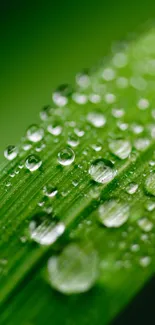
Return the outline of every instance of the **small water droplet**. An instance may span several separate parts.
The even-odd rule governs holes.
[[[122,88],[123,89],[128,87],[129,83],[127,78],[123,77],[119,77],[116,81],[116,84],[118,88]]]
[[[101,100],[101,96],[98,94],[93,93],[89,95],[89,98],[90,102],[95,103],[95,104],[100,102]]]
[[[122,131],[126,131],[128,128],[129,127],[128,123],[123,122],[121,121],[117,121],[117,125],[120,130]]]
[[[24,143],[23,145],[23,149],[24,151],[28,151],[32,148],[32,144],[28,143]]]
[[[112,153],[116,156],[121,159],[125,159],[128,158],[131,152],[132,148],[130,141],[123,139],[119,139],[117,140],[112,140],[109,144],[109,148]]]
[[[79,137],[83,137],[85,133],[85,131],[83,129],[79,128],[75,128],[74,130],[75,134]]]
[[[148,212],[149,210],[149,212],[154,210],[155,208],[155,202],[151,201],[147,202],[146,201],[145,207]]]
[[[70,148],[65,148],[61,150],[58,154],[58,161],[61,165],[66,166],[70,165],[74,162],[75,158],[75,155],[74,151]]]
[[[48,106],[43,107],[42,111],[40,112],[40,116],[41,120],[45,121],[46,120],[52,115],[53,108],[52,110],[51,106],[47,105]]]
[[[151,258],[148,256],[143,256],[145,257],[141,257],[139,262],[140,266],[144,267],[144,268],[150,265],[151,261]]]
[[[32,172],[36,171],[37,170],[41,167],[42,163],[41,159],[36,155],[29,155],[26,160],[25,165],[26,168]]]
[[[92,179],[98,183],[100,183],[104,184],[109,182],[114,178],[116,174],[116,170],[113,169],[113,166],[111,162],[103,159],[96,159],[91,165],[89,169],[89,173]]]
[[[115,118],[119,118],[123,117],[125,113],[123,109],[119,108],[113,108],[112,110],[112,114]]]
[[[17,157],[18,153],[18,148],[16,146],[10,145],[5,149],[4,154],[5,158],[11,161],[12,160],[13,160]]]
[[[57,188],[53,187],[53,186],[49,184],[45,186],[44,185],[43,191],[44,195],[50,198],[52,198],[56,196],[58,192]]]
[[[50,245],[54,243],[64,232],[65,230],[65,226],[62,222],[52,221],[48,215],[38,215],[31,221],[30,222],[29,227],[30,237],[32,240],[40,244],[41,245]]]
[[[95,143],[97,144],[92,144],[92,146],[93,150],[97,152],[101,151],[102,147],[100,143]]]
[[[105,94],[105,98],[104,96],[105,101],[107,104],[111,104],[115,102],[116,100],[116,96],[115,95],[111,93],[109,93]]]
[[[100,206],[98,210],[99,214],[99,221],[105,226],[109,228],[113,227],[116,228],[121,226],[128,220],[129,216],[129,206],[127,203],[123,202],[119,202],[113,199],[104,203],[104,204]]]
[[[113,64],[118,68],[122,68],[126,66],[128,62],[128,59],[126,54],[122,52],[123,53],[119,52],[121,53],[116,53],[113,59]]]
[[[138,224],[141,229],[146,232],[150,232],[153,228],[153,224],[150,220],[146,218],[141,218],[143,219],[138,220]]]
[[[137,244],[132,244],[131,247],[131,251],[134,252],[138,252],[140,250],[140,246]]]
[[[131,126],[131,129],[134,134],[139,134],[143,132],[144,131],[144,127],[141,125],[137,123],[133,123]]]
[[[134,143],[135,148],[139,151],[143,151],[148,148],[148,147],[150,144],[150,140],[146,138],[139,138],[135,140]]]
[[[126,191],[127,193],[132,195],[132,194],[136,193],[136,192],[138,188],[138,184],[135,183],[131,183],[127,186]]]
[[[76,93],[78,92],[74,93],[73,92],[72,98],[75,103],[83,105],[87,103],[88,99],[88,98],[85,94],[81,93]]]
[[[92,249],[82,248],[76,244],[69,244],[63,251],[59,256],[54,256],[49,259],[48,263],[48,267],[49,279],[52,286],[57,290],[63,293],[68,295],[72,294],[76,294],[88,291],[95,283],[97,279],[98,275],[99,264],[97,252]]]
[[[68,102],[68,98],[71,96],[72,92],[72,88],[68,85],[64,84],[65,85],[60,85],[55,91],[53,94],[52,99],[53,97],[53,101],[57,106],[61,107],[65,106]]]
[[[86,89],[90,86],[90,77],[87,70],[84,70],[84,71],[78,74],[77,74],[76,78],[76,82],[81,88]]]
[[[100,128],[104,126],[106,122],[106,118],[105,117],[102,113],[96,112],[90,112],[87,116],[88,123],[89,122],[95,127]]]
[[[111,68],[108,68],[104,69],[104,70],[102,74],[102,78],[107,81],[110,81],[114,79],[116,75],[115,71],[113,71],[115,70]]]
[[[44,135],[44,129],[39,127],[40,126],[35,125],[31,125],[28,129],[27,132],[27,136],[28,140],[35,143],[41,141],[43,139]]]
[[[147,99],[143,98],[142,98],[138,101],[137,105],[140,110],[144,110],[148,108],[149,106],[149,101]]]
[[[51,123],[53,124],[48,125],[47,129],[49,133],[55,136],[57,136],[61,134],[62,133],[62,129],[61,122],[57,120],[56,120]]]
[[[70,134],[67,141],[68,145],[70,145],[72,147],[77,147],[79,144],[79,139],[76,135],[72,134]]]

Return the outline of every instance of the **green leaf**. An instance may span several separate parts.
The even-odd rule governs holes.
[[[154,272],[154,246],[155,200],[154,195],[155,171],[155,112],[154,108],[155,96],[155,30],[150,30],[148,34],[131,44],[124,44],[112,51],[111,56],[90,72],[77,75],[75,90],[68,86],[61,86],[53,94],[53,103],[42,111],[40,115],[42,119],[40,126],[30,126],[17,147],[8,147],[5,152],[5,157],[10,161],[1,163],[0,192],[0,236],[1,240],[0,253],[0,288],[1,324],[48,324],[51,320],[55,324],[107,324],[132,298]]]

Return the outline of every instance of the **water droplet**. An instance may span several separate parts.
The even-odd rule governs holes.
[[[55,136],[57,136],[61,134],[62,132],[62,127],[60,121],[56,120],[51,123],[53,124],[48,125],[47,129],[49,133]]]
[[[18,148],[16,146],[10,145],[5,149],[4,154],[5,158],[11,161],[12,160],[13,160],[17,157],[18,153]]]
[[[115,95],[111,93],[107,93],[105,96],[105,101],[107,104],[111,104],[115,102],[116,100],[116,96]]]
[[[128,59],[126,54],[124,53],[123,53],[119,52],[121,53],[116,53],[113,59],[113,64],[118,68],[122,68],[126,66],[128,62]]]
[[[93,93],[89,95],[89,98],[90,102],[95,103],[99,103],[101,100],[101,96],[98,94]]]
[[[149,106],[150,105],[148,100],[144,98],[142,98],[138,101],[137,105],[139,109],[144,110],[148,108]]]
[[[126,191],[127,193],[132,195],[132,194],[136,193],[136,192],[138,188],[138,184],[135,183],[131,183],[127,186]]]
[[[45,150],[46,144],[44,142],[41,142],[36,146],[35,151],[37,152],[41,152],[44,148]]]
[[[35,125],[31,125],[28,129],[27,132],[27,136],[28,140],[35,143],[41,141],[43,139],[44,135],[44,129],[39,127],[40,126]]]
[[[92,144],[92,146],[93,150],[97,152],[101,151],[102,147],[100,143],[95,143],[97,144]]]
[[[150,140],[146,138],[139,138],[135,140],[134,143],[135,148],[139,151],[143,151],[148,148],[148,147],[150,144]]]
[[[105,226],[109,228],[113,227],[116,228],[121,226],[128,220],[129,216],[129,205],[124,202],[119,202],[113,199],[104,203],[104,204],[100,206],[98,211],[99,213],[99,221]]]
[[[52,221],[48,215],[36,215],[34,219],[31,222],[30,220],[29,228],[30,238],[41,245],[50,245],[54,243],[64,232],[65,230],[65,226],[62,222]]]
[[[26,160],[25,164],[26,168],[32,172],[33,172],[39,169],[42,164],[42,162],[40,158],[36,155],[29,155]]]
[[[99,262],[97,253],[92,249],[82,248],[76,244],[69,244],[63,251],[59,256],[55,256],[50,258],[48,262],[48,269],[49,277],[52,287],[61,292],[68,295],[72,294],[76,294],[88,291],[95,283],[97,279],[98,275]]]
[[[95,127],[99,128],[104,126],[106,122],[106,118],[105,117],[102,113],[96,112],[92,112],[87,115],[87,120]]]
[[[148,212],[149,210],[149,212],[154,210],[155,208],[155,202],[151,201],[147,202],[146,201],[145,207]]]
[[[51,106],[47,105],[48,106],[43,107],[42,111],[40,112],[40,116],[41,120],[45,121],[46,120],[52,115],[53,108],[52,110]]]
[[[112,110],[112,114],[115,118],[119,118],[123,117],[125,113],[123,109],[119,108],[113,108]]]
[[[149,220],[147,218],[143,218],[139,220],[138,219],[138,224],[141,229],[146,232],[150,232],[153,228],[153,223]]]
[[[77,74],[76,78],[76,82],[81,88],[86,89],[90,86],[90,77],[87,70],[86,70],[82,72],[78,74]]]
[[[79,93],[75,92],[77,93],[73,93],[72,98],[75,103],[83,105],[87,103],[88,99],[88,98],[85,94]]]
[[[127,78],[123,77],[119,77],[116,81],[116,84],[118,88],[123,88],[121,89],[127,88],[129,83]]]
[[[66,149],[62,149],[58,154],[58,161],[61,165],[66,166],[70,165],[74,162],[75,158],[75,154],[73,150],[70,148],[64,148]]]
[[[72,147],[77,147],[79,144],[79,139],[76,135],[72,134],[70,135],[69,136],[69,137],[67,141],[68,145],[70,145]]]
[[[111,162],[103,159],[96,159],[91,165],[89,169],[89,174],[90,174],[92,179],[98,183],[100,183],[104,184],[109,182],[115,177],[116,173],[116,172],[113,168],[113,166]]]
[[[75,134],[79,137],[83,137],[85,133],[85,131],[83,129],[79,128],[75,128],[74,130]]]
[[[110,81],[114,79],[116,74],[114,70],[111,68],[108,68],[104,69],[104,70],[102,74],[102,78],[107,81]]]
[[[28,151],[32,148],[32,144],[28,143],[24,143],[23,145],[23,149],[24,151]]]
[[[133,244],[131,247],[131,251],[134,252],[138,252],[140,250],[140,246],[137,244]]]
[[[62,85],[60,86],[59,86],[53,94],[52,99],[53,97],[53,102],[58,106],[62,107],[66,105],[68,102],[68,98],[71,96],[72,92],[72,88],[68,85]]]
[[[131,130],[132,130],[134,134],[139,134],[143,132],[144,131],[144,127],[141,125],[137,123],[133,123],[131,126]]]
[[[125,131],[128,129],[129,125],[126,123],[121,121],[117,121],[117,125],[120,130]]]
[[[148,193],[154,196],[155,196],[155,173],[150,174],[146,179],[145,182],[145,188]]]
[[[151,262],[151,258],[148,256],[144,256],[146,257],[141,257],[139,262],[140,264],[140,266],[145,267],[149,266]]]
[[[112,140],[109,144],[109,148],[112,153],[116,156],[121,159],[126,159],[130,155],[132,148],[131,143],[127,140],[121,139],[117,139],[119,140]]]
[[[58,190],[54,187],[53,186],[48,184],[49,185],[44,186],[43,191],[44,195],[50,198],[52,198],[56,196],[58,192]]]

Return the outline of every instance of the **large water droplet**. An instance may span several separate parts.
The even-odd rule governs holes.
[[[123,202],[119,202],[113,199],[104,203],[104,204],[100,206],[98,211],[99,213],[99,221],[104,225],[109,228],[113,227],[116,228],[121,226],[128,220],[129,216],[129,206],[127,203]]]
[[[105,117],[102,113],[96,112],[92,112],[87,115],[87,120],[95,127],[99,128],[104,126],[106,122],[106,118]]]
[[[95,283],[97,279],[98,275],[98,269],[99,265],[97,252],[92,249],[82,248],[76,244],[69,244],[63,251],[60,255],[55,257],[51,257],[48,262],[48,267],[49,279],[51,283],[52,287],[61,292],[68,295],[72,294],[76,294],[88,291]]]
[[[154,196],[155,196],[155,173],[150,174],[146,179],[145,182],[145,188],[148,193]]]
[[[61,150],[58,154],[58,161],[61,165],[66,166],[70,165],[74,162],[75,158],[75,155],[74,151],[70,148],[65,148]]]
[[[125,159],[130,155],[132,148],[130,141],[123,139],[120,139],[116,140],[112,140],[109,144],[109,148],[111,152],[119,158],[121,159]]]
[[[113,168],[113,166],[111,162],[103,159],[96,159],[91,165],[89,169],[89,174],[90,174],[92,179],[98,183],[100,183],[104,184],[109,182],[115,177],[116,173],[116,172]]]
[[[43,139],[44,135],[44,129],[39,127],[40,126],[34,125],[32,125],[28,128],[27,133],[27,137],[29,141],[37,143],[36,142],[42,141],[41,140]]]
[[[42,162],[40,158],[36,155],[29,155],[26,160],[25,164],[26,168],[32,172],[33,172],[39,169],[42,164]]]
[[[4,154],[5,158],[11,161],[12,160],[16,158],[18,154],[18,148],[16,146],[10,145],[5,149]]]
[[[64,232],[65,230],[65,226],[62,222],[58,222],[54,220],[52,222],[49,215],[38,215],[30,222],[29,226],[30,238],[41,245],[50,245],[54,243]]]

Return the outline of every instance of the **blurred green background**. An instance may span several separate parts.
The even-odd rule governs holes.
[[[136,32],[145,21],[154,19],[155,13],[155,5],[154,1],[150,0],[144,3],[138,0],[133,2],[120,0],[116,1],[93,1],[89,0],[55,1],[33,1],[6,0],[1,2],[0,7],[0,120],[0,159],[2,159],[4,149],[7,144],[16,144],[29,124],[38,121],[38,113],[45,104],[51,103],[51,97],[52,91],[58,84],[66,82],[73,83],[75,74],[83,68],[91,67],[101,58],[109,52],[112,41],[126,38],[129,33]]]

